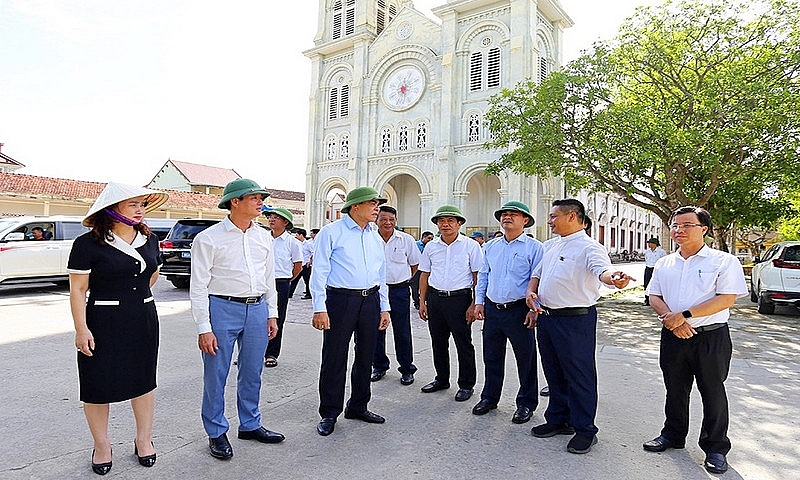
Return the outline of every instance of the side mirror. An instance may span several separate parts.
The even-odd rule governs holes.
[[[21,232],[12,232],[12,233],[7,234],[3,241],[21,241],[25,240],[25,234]]]
[[[759,256],[755,256],[753,260],[754,264],[756,264],[760,262],[761,260]]]

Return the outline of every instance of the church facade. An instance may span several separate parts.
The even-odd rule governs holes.
[[[381,192],[398,211],[398,225],[415,237],[425,230],[434,230],[430,218],[441,204],[457,205],[468,219],[463,232],[499,230],[492,213],[508,200],[520,200],[528,204],[538,223],[529,230],[542,241],[550,235],[545,221],[552,201],[566,195],[562,179],[513,174],[485,175],[485,168],[505,152],[484,147],[490,134],[484,120],[490,97],[528,78],[540,80],[561,64],[563,31],[573,23],[557,0],[451,0],[433,9],[435,21],[414,8],[412,0],[319,0],[318,27],[313,48],[303,53],[312,61],[306,199],[306,225],[322,226],[331,220],[330,198],[359,186],[370,186]]]

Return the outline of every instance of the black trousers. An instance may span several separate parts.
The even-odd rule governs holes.
[[[327,290],[326,306],[330,322],[330,329],[323,331],[323,341],[319,385],[320,402],[319,413],[322,418],[336,418],[343,410],[348,353],[350,340],[355,334],[355,352],[354,361],[351,371],[351,395],[347,405],[348,409],[357,412],[362,412],[366,410],[371,397],[371,365],[375,348],[380,318],[380,299],[377,291],[365,297]]]
[[[417,371],[417,367],[413,363],[413,354],[412,335],[410,319],[410,290],[407,284],[403,286],[389,287],[388,292],[390,307],[391,326],[393,331],[396,358],[399,365],[398,370],[401,374],[413,373]],[[373,369],[386,372],[390,366],[390,360],[386,354],[386,330],[378,330],[375,353],[373,359]]]
[[[282,336],[286,315],[288,305],[290,284],[288,277],[287,279],[276,279],[276,288],[278,296],[278,314],[277,319],[278,331],[276,335],[273,339],[269,340],[265,354],[265,358],[271,357],[277,359],[280,355],[282,340]]]
[[[652,278],[653,273],[654,271],[654,267],[647,267],[646,265],[644,272],[643,286],[645,290],[646,290]],[[649,295],[645,294],[645,304],[649,304]]]
[[[292,280],[289,292],[289,296],[293,296],[301,278],[305,284],[305,290],[304,295],[310,297],[310,276],[312,267],[304,265],[303,264],[301,272],[297,277]]]
[[[729,420],[728,402],[724,382],[728,376],[732,351],[732,344],[728,325],[708,332],[700,332],[688,339],[681,339],[665,328],[661,331],[660,364],[666,389],[665,422],[661,434],[675,443],[683,443],[688,434],[690,393],[695,379],[703,404],[703,417],[699,440],[699,445],[704,452],[727,454],[732,446],[727,434]]]
[[[436,292],[429,291],[427,296],[428,318],[428,326],[431,337],[434,366],[436,371],[436,380],[449,385],[450,376],[449,338],[452,335],[456,348],[459,366],[458,382],[459,388],[472,389],[476,382],[476,368],[475,351],[471,336],[471,325],[466,322],[466,313],[472,301],[471,295],[464,295],[448,297],[439,297]]]
[[[507,341],[511,343],[516,362],[520,386],[516,398],[516,406],[527,407],[533,410],[537,408],[539,399],[538,390],[537,359],[535,329],[529,329],[523,324],[529,310],[525,302],[502,310],[497,308],[496,304],[487,298],[485,304],[485,317],[483,329],[483,356],[485,367],[485,384],[480,398],[496,404],[500,400],[504,378]]]

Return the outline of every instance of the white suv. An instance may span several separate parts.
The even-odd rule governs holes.
[[[38,282],[65,282],[69,279],[66,267],[73,240],[89,229],[81,225],[82,217],[72,216],[23,216],[17,217],[0,218],[0,284],[8,284]]]
[[[750,300],[758,303],[758,313],[773,314],[776,304],[789,305],[793,304],[800,308],[800,241],[776,243],[765,252],[753,267],[751,275],[751,291]]]

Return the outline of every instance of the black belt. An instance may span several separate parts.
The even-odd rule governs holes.
[[[706,325],[697,327],[693,327],[696,332],[699,333],[714,331],[727,325],[727,323],[716,323],[714,324]]]
[[[514,301],[503,303],[497,303],[487,298],[488,303],[496,308],[500,310],[505,310],[513,307],[526,305],[526,301],[525,298],[519,299]]]
[[[276,284],[281,283],[290,283],[291,278],[276,278],[275,280]]]
[[[472,294],[472,288],[467,288],[449,291],[439,290],[432,287],[429,287],[432,292],[437,294],[440,297],[463,296]]]
[[[555,309],[542,306],[541,307],[547,315],[558,317],[578,316],[583,315],[587,315],[589,312],[589,307],[577,307],[559,308]]]
[[[209,296],[218,298],[229,301],[246,304],[254,304],[258,303],[263,299],[263,295],[258,296],[246,297],[225,296],[223,295],[209,294]]]
[[[410,280],[408,280],[401,282],[392,284],[388,284],[386,285],[390,288],[394,288],[409,287],[410,285]]]
[[[379,289],[379,284],[368,289],[352,289],[335,287],[327,286],[326,289],[331,292],[354,296],[366,297],[378,291]]]

